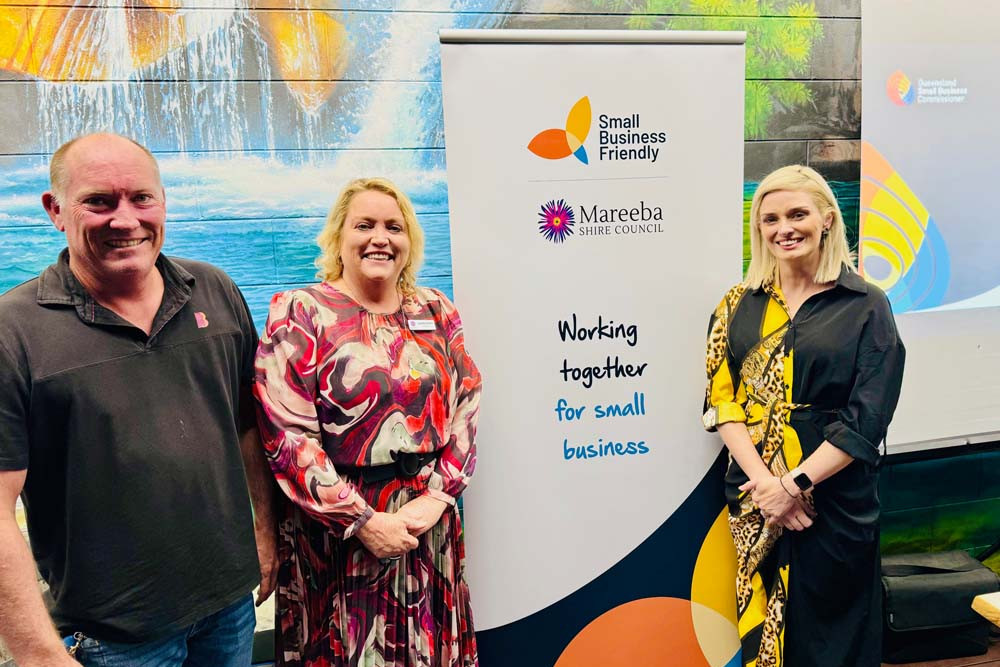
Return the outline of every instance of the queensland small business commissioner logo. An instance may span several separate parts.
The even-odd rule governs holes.
[[[902,70],[897,70],[887,79],[886,89],[889,99],[898,106],[907,106],[913,103],[916,97],[916,91],[910,80]]]
[[[640,200],[637,204],[620,206],[604,207],[597,204],[573,205],[563,199],[551,199],[540,206],[536,223],[539,233],[548,241],[560,244],[573,236],[587,238],[604,238],[614,236],[647,235],[663,233],[663,210],[662,206],[649,204],[644,200]]]
[[[886,84],[886,92],[891,102],[898,106],[908,106],[914,104],[961,104],[965,102],[970,90],[957,78],[924,79],[918,77],[915,83],[904,73],[900,70],[896,70],[889,77]]]
[[[666,131],[650,131],[642,125],[639,112],[625,115],[602,114],[598,114],[598,144],[597,157],[599,161],[644,161],[655,163],[668,139]],[[592,127],[592,111],[589,97],[583,96],[572,106],[562,128],[550,128],[537,133],[527,145],[528,150],[537,156],[551,160],[559,160],[573,155],[582,165],[590,164],[591,157],[585,146]]]

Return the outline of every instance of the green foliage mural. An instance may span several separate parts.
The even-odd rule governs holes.
[[[812,103],[812,92],[800,81],[785,80],[802,77],[808,74],[814,47],[824,34],[814,2],[762,0],[613,0],[604,3],[597,0],[594,4],[612,10],[631,12],[625,24],[631,29],[702,30],[746,31],[747,37],[745,120],[745,137],[750,140],[767,138],[768,122],[777,110],[798,108]]]

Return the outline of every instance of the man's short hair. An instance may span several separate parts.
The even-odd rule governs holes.
[[[117,137],[129,141],[143,151],[150,159],[156,171],[158,179],[160,176],[159,167],[155,157],[149,149],[131,137],[112,132],[96,132],[77,136],[61,145],[53,154],[50,161],[50,188],[57,201],[61,202],[68,178],[65,166],[66,155],[75,143],[82,139],[97,135],[104,135]]]

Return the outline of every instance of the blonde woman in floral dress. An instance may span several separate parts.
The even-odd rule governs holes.
[[[464,576],[464,550],[457,501],[474,470],[480,375],[466,351],[460,318],[453,304],[440,292],[414,285],[423,250],[423,236],[409,199],[390,182],[378,178],[352,181],[339,196],[318,239],[322,253],[318,261],[323,283],[275,295],[258,351],[255,386],[262,436],[273,473],[290,502],[280,527],[276,654],[278,666],[470,667],[478,664],[468,591]]]

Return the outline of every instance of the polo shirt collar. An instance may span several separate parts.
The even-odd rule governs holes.
[[[70,269],[68,249],[63,248],[56,262],[45,269],[39,278],[36,300],[41,305],[59,305],[75,307],[81,319],[90,323],[123,324],[122,320],[98,303],[82,285]],[[193,275],[161,252],[154,264],[164,278],[164,293],[156,319],[168,320],[190,299],[195,279]],[[154,321],[154,330],[159,328]]]

